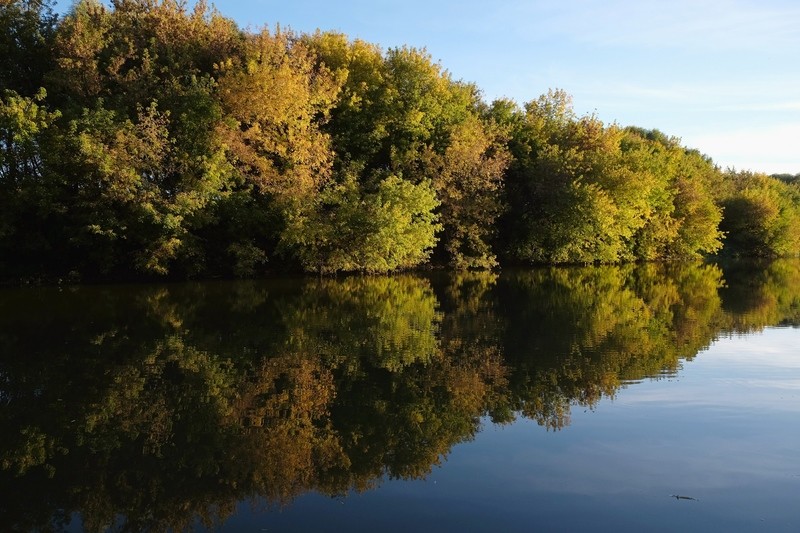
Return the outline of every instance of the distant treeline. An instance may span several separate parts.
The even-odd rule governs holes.
[[[0,278],[7,280],[251,276],[269,271],[384,272],[433,264],[464,268],[491,268],[498,264],[603,263],[691,258],[716,253],[769,256],[800,253],[800,188],[796,177],[720,170],[709,158],[658,131],[604,124],[593,115],[577,116],[566,93],[554,90],[521,106],[507,99],[486,103],[475,85],[454,79],[423,50],[404,47],[387,49],[337,33],[298,34],[282,30],[251,33],[200,1],[191,11],[177,0],[114,0],[110,7],[93,0],[80,0],[63,19],[54,15],[48,0],[5,0],[0,7]]]

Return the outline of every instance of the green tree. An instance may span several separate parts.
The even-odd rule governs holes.
[[[436,242],[435,233],[440,228],[434,210],[438,204],[430,184],[423,182],[417,185],[390,175],[380,183],[375,193],[362,193],[354,180],[330,187],[318,196],[315,203],[301,207],[289,217],[283,243],[295,253],[306,270],[327,273],[342,271],[384,272],[413,267],[425,262]]]
[[[52,99],[64,109],[65,118],[71,120],[70,147],[62,156],[70,162],[61,170],[81,182],[75,206],[82,216],[73,230],[75,244],[88,250],[90,258],[102,257],[85,268],[108,275],[119,271],[165,275],[183,258],[196,257],[198,250],[193,248],[192,230],[198,214],[226,193],[234,173],[215,134],[221,116],[219,104],[215,102],[214,65],[240,49],[241,36],[235,25],[212,12],[201,1],[190,14],[180,2],[117,1],[110,10],[91,0],[80,1],[59,26],[56,38],[56,69],[50,78],[55,93]]]
[[[718,228],[722,211],[716,203],[716,192],[721,181],[721,174],[711,161],[696,151],[681,147],[679,139],[668,137],[657,130],[648,131],[637,128],[627,128],[622,143],[624,163],[638,179],[650,184],[643,212],[644,224],[636,233],[633,240],[633,253],[635,258],[649,260],[690,258],[719,251],[721,245],[722,235]]]
[[[503,176],[510,159],[498,131],[492,129],[477,116],[473,115],[452,128],[448,145],[441,156],[432,154],[427,166],[432,169],[434,185],[441,204],[440,212],[443,230],[441,238],[444,255],[449,265],[458,269],[471,268],[487,269],[497,266],[495,250],[497,231],[497,220],[504,210],[503,195]]]
[[[88,0],[78,3],[58,29],[57,64],[53,84],[72,121],[74,152],[71,159],[75,174],[86,183],[78,197],[84,218],[79,225],[75,241],[103,259],[103,273],[129,269],[148,275],[194,275],[215,272],[252,276],[271,257],[285,227],[285,213],[313,198],[328,179],[332,157],[327,136],[319,129],[339,88],[327,69],[316,64],[312,55],[293,34],[262,32],[248,35],[200,1],[190,13],[181,2],[116,1],[110,9]]]
[[[502,180],[508,157],[499,131],[483,118],[478,90],[472,85],[454,81],[425,51],[404,47],[385,51],[358,40],[350,42],[344,34],[318,33],[306,38],[321,62],[333,70],[343,86],[326,130],[330,132],[335,150],[335,179],[341,183],[354,177],[364,194],[372,193],[388,171],[414,184],[430,181],[436,191],[443,230],[434,259],[459,268],[495,266],[496,262],[493,246],[495,221],[502,210]]]
[[[720,235],[717,226],[721,216],[712,192],[720,174],[707,159],[694,152],[681,148],[676,140],[666,138],[659,132],[605,125],[593,116],[576,117],[569,96],[562,91],[550,91],[521,110],[511,101],[497,101],[489,109],[489,113],[510,137],[509,146],[513,159],[506,180],[510,210],[501,223],[505,245],[511,258],[528,262],[555,263],[609,263],[694,256],[719,249]]]
[[[570,99],[563,91],[553,91],[527,104],[523,115],[519,110],[506,111],[504,119],[516,137],[512,150],[516,160],[507,179],[511,202],[512,234],[510,246],[514,256],[525,261],[567,263],[615,262],[631,259],[628,243],[635,232],[642,224],[641,212],[645,206],[646,182],[632,179],[631,173],[621,162],[619,145],[622,135],[618,128],[605,126],[593,116],[575,118]],[[495,112],[502,111],[502,106],[495,106]]]
[[[49,111],[44,102],[46,94],[43,88],[33,97],[23,97],[11,90],[0,96],[0,276],[34,278],[45,270],[49,262],[59,261],[59,255],[65,244],[62,229],[64,224],[65,206],[61,197],[57,177],[53,175],[47,163],[54,151],[58,151],[59,135],[55,125],[61,114],[57,111]]]
[[[731,171],[725,175],[728,188],[723,197],[724,217],[720,226],[727,234],[725,251],[737,255],[750,255],[772,257],[794,255],[800,254],[800,195],[795,187],[763,174]]]
[[[52,47],[58,20],[51,7],[52,2],[45,0],[4,0],[0,5],[0,94],[10,90],[26,97],[33,97],[43,85],[44,75],[53,68]]]

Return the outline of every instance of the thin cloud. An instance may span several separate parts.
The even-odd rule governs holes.
[[[800,121],[792,123],[785,123],[768,126],[708,132],[703,134],[683,137],[687,145],[697,147],[712,157],[717,164],[723,167],[734,167],[740,170],[750,170],[771,173],[800,173]]]
[[[717,109],[724,111],[747,112],[772,112],[795,111],[800,111],[800,101],[778,101],[780,102],[762,103],[750,103],[726,105],[721,106]]]
[[[551,32],[585,43],[601,46],[626,46],[635,45],[659,48],[695,48],[699,51],[710,48],[726,50],[745,49],[749,50],[796,46],[800,41],[796,28],[800,25],[800,6],[776,2],[747,2],[723,0],[708,2],[698,2],[694,0],[678,0],[668,3],[658,0],[641,0],[635,3],[624,0],[591,0],[583,2],[561,2],[556,9],[540,7],[549,15],[547,22]]]

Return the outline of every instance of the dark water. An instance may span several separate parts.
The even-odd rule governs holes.
[[[139,531],[183,530],[264,531],[800,531],[800,261],[781,261],[766,265],[655,265],[357,278],[205,283],[149,286],[17,289],[0,291],[0,531]]]

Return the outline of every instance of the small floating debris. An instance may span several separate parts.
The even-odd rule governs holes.
[[[699,501],[699,499],[693,497],[673,494],[669,496],[675,498],[678,500],[684,500]]]

